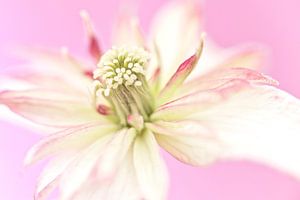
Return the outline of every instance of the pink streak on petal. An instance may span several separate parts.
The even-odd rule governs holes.
[[[5,105],[9,107],[12,111],[36,123],[48,126],[61,127],[67,127],[71,125],[81,124],[87,122],[96,121],[100,119],[101,117],[95,109],[90,106],[86,100],[74,97],[72,95],[64,94],[62,92],[47,90],[34,90],[27,93],[20,91],[5,91],[0,93],[0,103]]]
[[[94,28],[93,24],[91,20],[88,12],[84,10],[83,9],[80,13],[81,16],[83,21],[85,30],[88,37],[89,47],[89,52],[94,59],[96,63],[98,63],[100,58],[102,54],[102,51],[98,42],[98,40],[95,34]]]
[[[64,150],[66,151],[69,149],[79,149],[91,143],[97,138],[102,136],[107,130],[105,131],[106,126],[101,123],[90,123],[82,125],[76,126],[71,128],[61,131],[47,137],[39,142],[31,148],[27,155],[25,160],[25,164],[28,165],[32,164],[48,156]],[[98,131],[102,129],[102,131]]]

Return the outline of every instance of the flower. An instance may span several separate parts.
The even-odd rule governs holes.
[[[299,149],[298,139],[300,116],[300,104],[298,99],[277,88],[277,81],[254,70],[261,66],[262,52],[251,49],[224,50],[215,46],[208,40],[205,45],[200,35],[201,30],[199,26],[201,19],[193,3],[172,2],[159,13],[154,21],[152,31],[153,44],[148,46],[136,21],[124,14],[117,27],[114,42],[117,46],[103,53],[97,41],[93,27],[86,12],[81,13],[89,39],[89,50],[94,62],[99,63],[96,70],[93,64],[83,62],[70,55],[65,48],[60,53],[26,50],[24,56],[32,61],[27,71],[11,74],[12,78],[26,82],[31,89],[13,91],[9,90],[0,92],[0,103],[6,105],[14,112],[38,124],[57,129],[57,132],[50,134],[32,147],[25,160],[26,164],[32,164],[44,158],[52,158],[39,179],[34,199],[45,199],[52,190],[59,186],[61,193],[61,199],[83,200],[90,199],[139,199],[156,200],[165,199],[168,185],[167,171],[159,151],[159,146],[184,163],[199,166],[207,165],[222,159],[249,159],[268,164],[299,177],[299,162],[294,155]],[[239,68],[245,65],[249,68]]]

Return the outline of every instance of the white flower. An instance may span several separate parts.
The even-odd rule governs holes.
[[[26,158],[26,163],[31,164],[48,157],[52,158],[39,179],[34,199],[45,199],[52,190],[59,186],[62,200],[97,200],[101,199],[118,200],[159,200],[166,199],[168,184],[167,172],[159,151],[159,145],[182,162],[197,166],[207,165],[221,159],[250,159],[270,165],[300,177],[300,163],[296,156],[300,146],[300,101],[277,88],[277,82],[269,77],[253,70],[261,65],[261,53],[254,50],[225,50],[218,48],[209,41],[204,48],[199,27],[201,19],[197,14],[195,4],[172,3],[163,9],[157,16],[152,29],[152,45],[148,45],[141,33],[137,22],[126,17],[122,17],[117,28],[114,42],[117,46],[103,54],[95,36],[93,27],[86,12],[81,12],[89,38],[89,51],[98,65],[98,69],[71,56],[65,49],[60,53],[36,51],[32,53],[26,51],[25,58],[32,60],[27,72],[12,73],[12,78],[30,83],[30,89],[18,91],[9,90],[0,92],[0,102],[16,113],[39,124],[60,130],[43,139],[30,150]]]

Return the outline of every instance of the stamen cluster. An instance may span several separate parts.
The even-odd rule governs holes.
[[[139,47],[122,47],[118,48],[114,47],[108,51],[102,56],[100,61],[98,65],[98,69],[94,71],[94,79],[98,79],[101,84],[100,88],[101,88],[100,92],[104,94],[104,96],[109,96],[112,89],[117,89],[120,85],[130,86],[134,86],[138,87],[143,84],[142,80],[144,76],[145,72],[145,66],[149,58],[149,54],[143,49]]]

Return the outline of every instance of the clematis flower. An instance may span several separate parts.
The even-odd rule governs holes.
[[[117,45],[105,51],[99,45],[87,12],[81,13],[89,39],[89,51],[97,68],[72,56],[64,49],[59,53],[26,49],[24,57],[31,60],[26,72],[11,74],[11,78],[28,83],[28,90],[5,90],[0,93],[0,103],[5,105],[14,112],[36,123],[58,131],[45,137],[30,150],[25,160],[25,164],[32,164],[42,159],[52,158],[41,175],[37,185],[35,199],[39,200],[44,199],[56,188],[60,189],[61,199],[68,200],[124,199],[137,200],[141,199],[154,200],[166,199],[168,184],[167,170],[160,154],[160,146],[180,161],[191,165],[202,166],[224,159],[249,159],[269,165],[298,177],[300,176],[300,163],[295,154],[299,150],[300,112],[300,101],[293,96],[277,88],[277,81],[254,70],[262,65],[262,54],[260,50],[246,48],[220,49],[200,36],[202,18],[193,3],[172,2],[160,11],[153,23],[150,42],[143,36],[136,20],[124,14],[117,25],[113,44]]]

